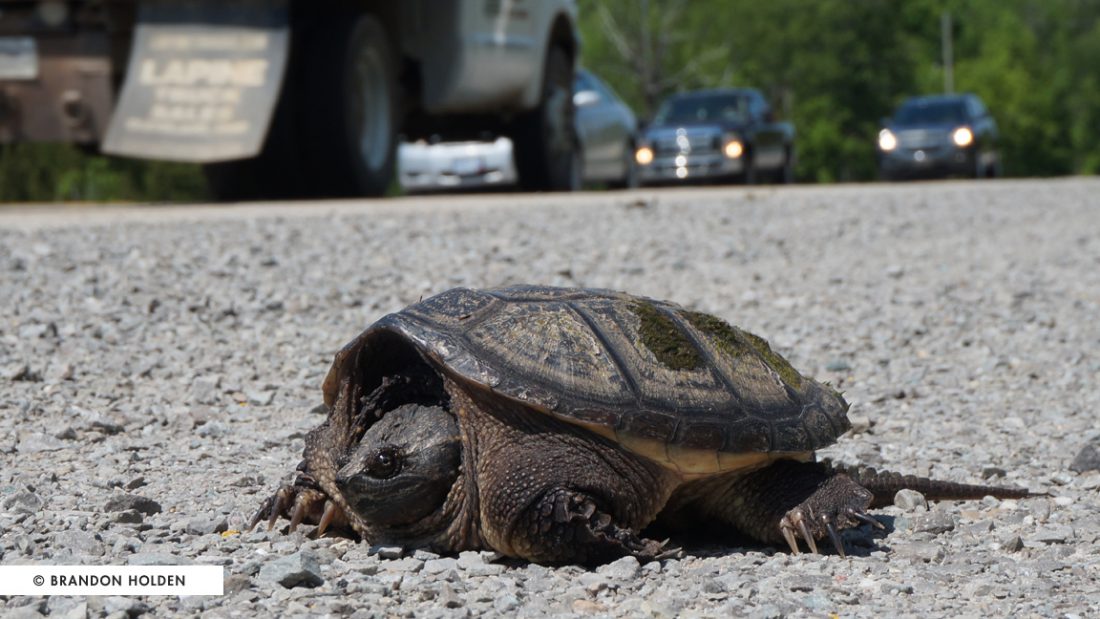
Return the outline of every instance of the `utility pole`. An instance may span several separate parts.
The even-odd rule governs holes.
[[[641,14],[640,27],[641,48],[640,52],[641,60],[642,87],[645,109],[644,113],[647,120],[651,119],[655,111],[656,91],[653,85],[654,80],[653,55],[650,38],[651,34],[649,28],[649,0],[641,0],[640,5]]]
[[[942,58],[944,70],[944,92],[951,95],[954,91],[952,23],[950,12],[946,10],[941,13],[941,36]]]

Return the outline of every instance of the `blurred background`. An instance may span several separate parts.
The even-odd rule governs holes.
[[[774,116],[797,127],[797,158],[793,163],[793,181],[808,183],[871,181],[879,177],[878,135],[899,104],[911,96],[945,92],[973,93],[982,99],[999,126],[1000,172],[1007,176],[1095,175],[1100,169],[1100,2],[1093,0],[767,0],[581,0],[576,3],[576,29],[580,36],[578,64],[598,76],[633,111],[642,127],[652,120],[660,103],[670,94],[704,88],[749,87],[759,89],[771,104]],[[65,144],[0,143],[0,201],[117,200],[164,201],[204,201],[210,195],[198,165],[103,157],[91,149]],[[387,193],[402,192],[396,181]]]

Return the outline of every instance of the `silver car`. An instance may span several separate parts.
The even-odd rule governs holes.
[[[586,183],[607,183],[613,187],[624,188],[638,187],[639,173],[634,153],[637,140],[637,119],[631,110],[612,89],[589,71],[578,68],[574,82],[574,102],[576,109],[575,123],[582,154],[583,178]]]
[[[398,152],[398,178],[403,189],[407,192],[466,189],[514,185],[517,181],[517,175],[513,161],[513,143],[509,138],[501,137],[492,142],[480,141],[430,143],[424,140],[401,143]]]
[[[636,139],[637,121],[633,113],[608,86],[588,71],[579,69],[574,79],[575,127],[581,159],[577,162],[580,179],[587,183],[603,183],[620,188],[638,187],[639,176],[634,154]],[[399,150],[398,164],[399,180],[404,190],[409,192],[483,188],[513,185],[517,179],[513,156],[513,142],[506,137],[490,142],[453,142],[431,143],[424,141],[402,144]]]

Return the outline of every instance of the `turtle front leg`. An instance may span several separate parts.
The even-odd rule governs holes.
[[[539,563],[559,564],[566,563],[596,564],[631,555],[644,562],[673,555],[677,550],[666,548],[667,543],[641,537],[635,530],[618,525],[609,513],[599,510],[593,498],[586,494],[558,486],[548,491],[521,513],[509,541],[514,554]]]
[[[259,522],[266,520],[268,530],[272,529],[280,517],[290,519],[289,532],[293,532],[301,522],[318,525],[315,535],[320,536],[330,527],[338,530],[351,529],[343,511],[323,493],[307,474],[300,473],[293,484],[281,486],[276,492],[264,500],[248,525],[249,530],[254,529]]]

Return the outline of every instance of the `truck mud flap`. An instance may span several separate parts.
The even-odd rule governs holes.
[[[144,158],[203,163],[252,157],[260,152],[280,91],[289,48],[287,2],[255,2],[229,3],[204,0],[141,3],[125,82],[101,149],[106,153]]]
[[[11,142],[73,142],[91,144],[99,142],[105,132],[111,112],[113,100],[108,38],[104,33],[95,31],[59,34],[0,36],[0,144]]]

